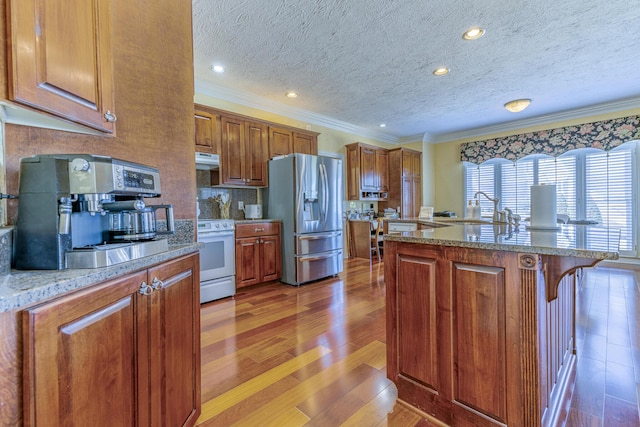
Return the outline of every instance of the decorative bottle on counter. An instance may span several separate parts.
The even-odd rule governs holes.
[[[473,214],[474,214],[473,210],[472,199],[468,200],[468,205],[466,206],[465,217],[465,218],[469,219],[473,218]]]

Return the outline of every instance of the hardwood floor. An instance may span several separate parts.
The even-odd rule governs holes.
[[[202,414],[197,424],[201,426],[403,426],[435,426],[396,402],[396,388],[385,376],[385,329],[383,263],[354,259],[345,262],[345,271],[339,277],[297,287],[280,284],[272,284],[239,292],[234,298],[202,305]],[[634,271],[598,269],[588,273],[577,306],[577,324],[579,357],[576,389],[568,426],[640,426],[637,395],[640,390],[640,294]]]

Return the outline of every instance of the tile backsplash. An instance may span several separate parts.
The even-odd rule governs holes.
[[[218,203],[214,199],[217,195],[226,194],[230,194],[231,199],[230,208],[230,219],[241,220],[245,219],[244,212],[238,209],[238,202],[241,201],[245,204],[253,204],[258,203],[258,193],[261,189],[249,188],[245,189],[241,188],[210,187],[210,175],[208,171],[202,171],[198,170],[196,174],[197,182],[197,194],[199,211],[198,214],[198,219],[216,219],[221,218],[220,208]]]

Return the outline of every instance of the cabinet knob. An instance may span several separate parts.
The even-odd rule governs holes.
[[[164,288],[164,283],[156,277],[154,277],[151,286],[154,290],[160,290]]]
[[[104,115],[104,117],[107,122],[114,123],[117,121],[117,116],[109,110],[107,110],[107,111]]]
[[[142,282],[139,292],[141,295],[146,296],[150,295],[153,291],[154,290],[152,286],[148,285],[146,282]]]

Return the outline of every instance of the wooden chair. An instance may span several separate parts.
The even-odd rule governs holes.
[[[371,251],[376,253],[379,262],[381,260],[380,249],[380,244],[383,240],[382,233],[383,235],[383,223],[382,219],[378,218],[375,222],[373,221],[370,222],[371,226],[370,225],[371,231],[371,239],[370,237],[371,245]]]

